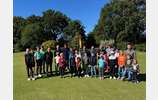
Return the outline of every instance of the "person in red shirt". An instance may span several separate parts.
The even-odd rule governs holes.
[[[59,63],[58,61],[59,65],[59,71],[61,78],[64,78],[64,74],[65,66],[65,61],[63,53],[60,54]]]
[[[79,57],[77,57],[76,64],[77,74],[79,79],[81,76],[81,70],[82,72],[81,67],[81,58]]]
[[[118,57],[118,79],[119,79],[124,76],[122,76],[122,75],[125,69],[126,60],[126,56],[120,49],[120,53]]]

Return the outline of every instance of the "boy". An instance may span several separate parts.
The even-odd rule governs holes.
[[[106,64],[104,60],[104,57],[102,56],[101,55],[98,61],[99,67],[98,65],[99,69],[99,76],[100,80],[103,80],[104,78],[104,68]]]
[[[111,78],[116,79],[116,75],[117,67],[117,59],[115,55],[114,51],[111,51],[110,54],[109,59],[110,73],[110,79],[113,79]]]
[[[47,51],[44,56],[45,57],[46,65],[46,73],[48,77],[48,69],[50,69],[51,76],[53,74],[52,69],[52,63],[53,57],[53,53],[52,53],[50,48],[48,48]]]
[[[89,63],[91,67],[91,77],[95,76],[96,78],[96,67],[97,61],[96,57],[94,53],[91,53],[90,60],[89,58]]]
[[[69,69],[70,67],[71,79],[73,76],[74,71],[75,73],[75,56],[72,48],[70,48],[69,59]]]

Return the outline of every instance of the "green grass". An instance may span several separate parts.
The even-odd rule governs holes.
[[[69,78],[62,79],[58,77],[53,77],[49,78],[39,79],[35,81],[27,81],[27,77],[24,62],[24,58],[23,53],[14,53],[13,58],[14,56],[13,63],[14,66],[13,71],[13,99],[16,100],[145,100],[146,96],[146,82],[144,81],[138,84],[133,84],[128,82],[124,82],[120,80],[114,80],[106,79],[102,81],[97,78],[80,78],[82,79],[74,78]],[[145,73],[146,69],[146,53],[140,52],[138,52],[137,55],[141,68],[141,73]]]

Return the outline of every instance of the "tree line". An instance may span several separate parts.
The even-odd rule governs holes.
[[[78,37],[81,36],[82,43],[88,47],[91,47],[92,45],[96,46],[100,45],[100,40],[104,40],[108,41],[113,40],[115,45],[121,48],[122,45],[128,42],[131,42],[135,44],[145,44],[146,40],[146,2],[145,0],[111,0],[109,3],[104,5],[104,6],[101,10],[99,19],[93,30],[86,35],[85,34],[85,28],[83,24],[82,24],[80,20],[73,20],[64,14],[59,11],[57,11],[52,9],[48,9],[48,10],[43,12],[41,16],[32,15],[26,18],[24,18],[20,16],[14,16],[13,19],[13,45],[14,49],[19,51],[23,50],[28,47],[29,47],[33,48],[42,44],[54,44],[54,45],[58,44],[62,46],[64,43],[68,43],[70,47],[74,47],[77,48],[78,46]],[[145,49],[145,46],[140,47]],[[48,42],[53,42],[51,43]]]

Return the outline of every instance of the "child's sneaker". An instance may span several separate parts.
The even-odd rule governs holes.
[[[29,78],[26,80],[30,81],[32,79]]]
[[[110,78],[111,79],[112,79],[111,75]]]

